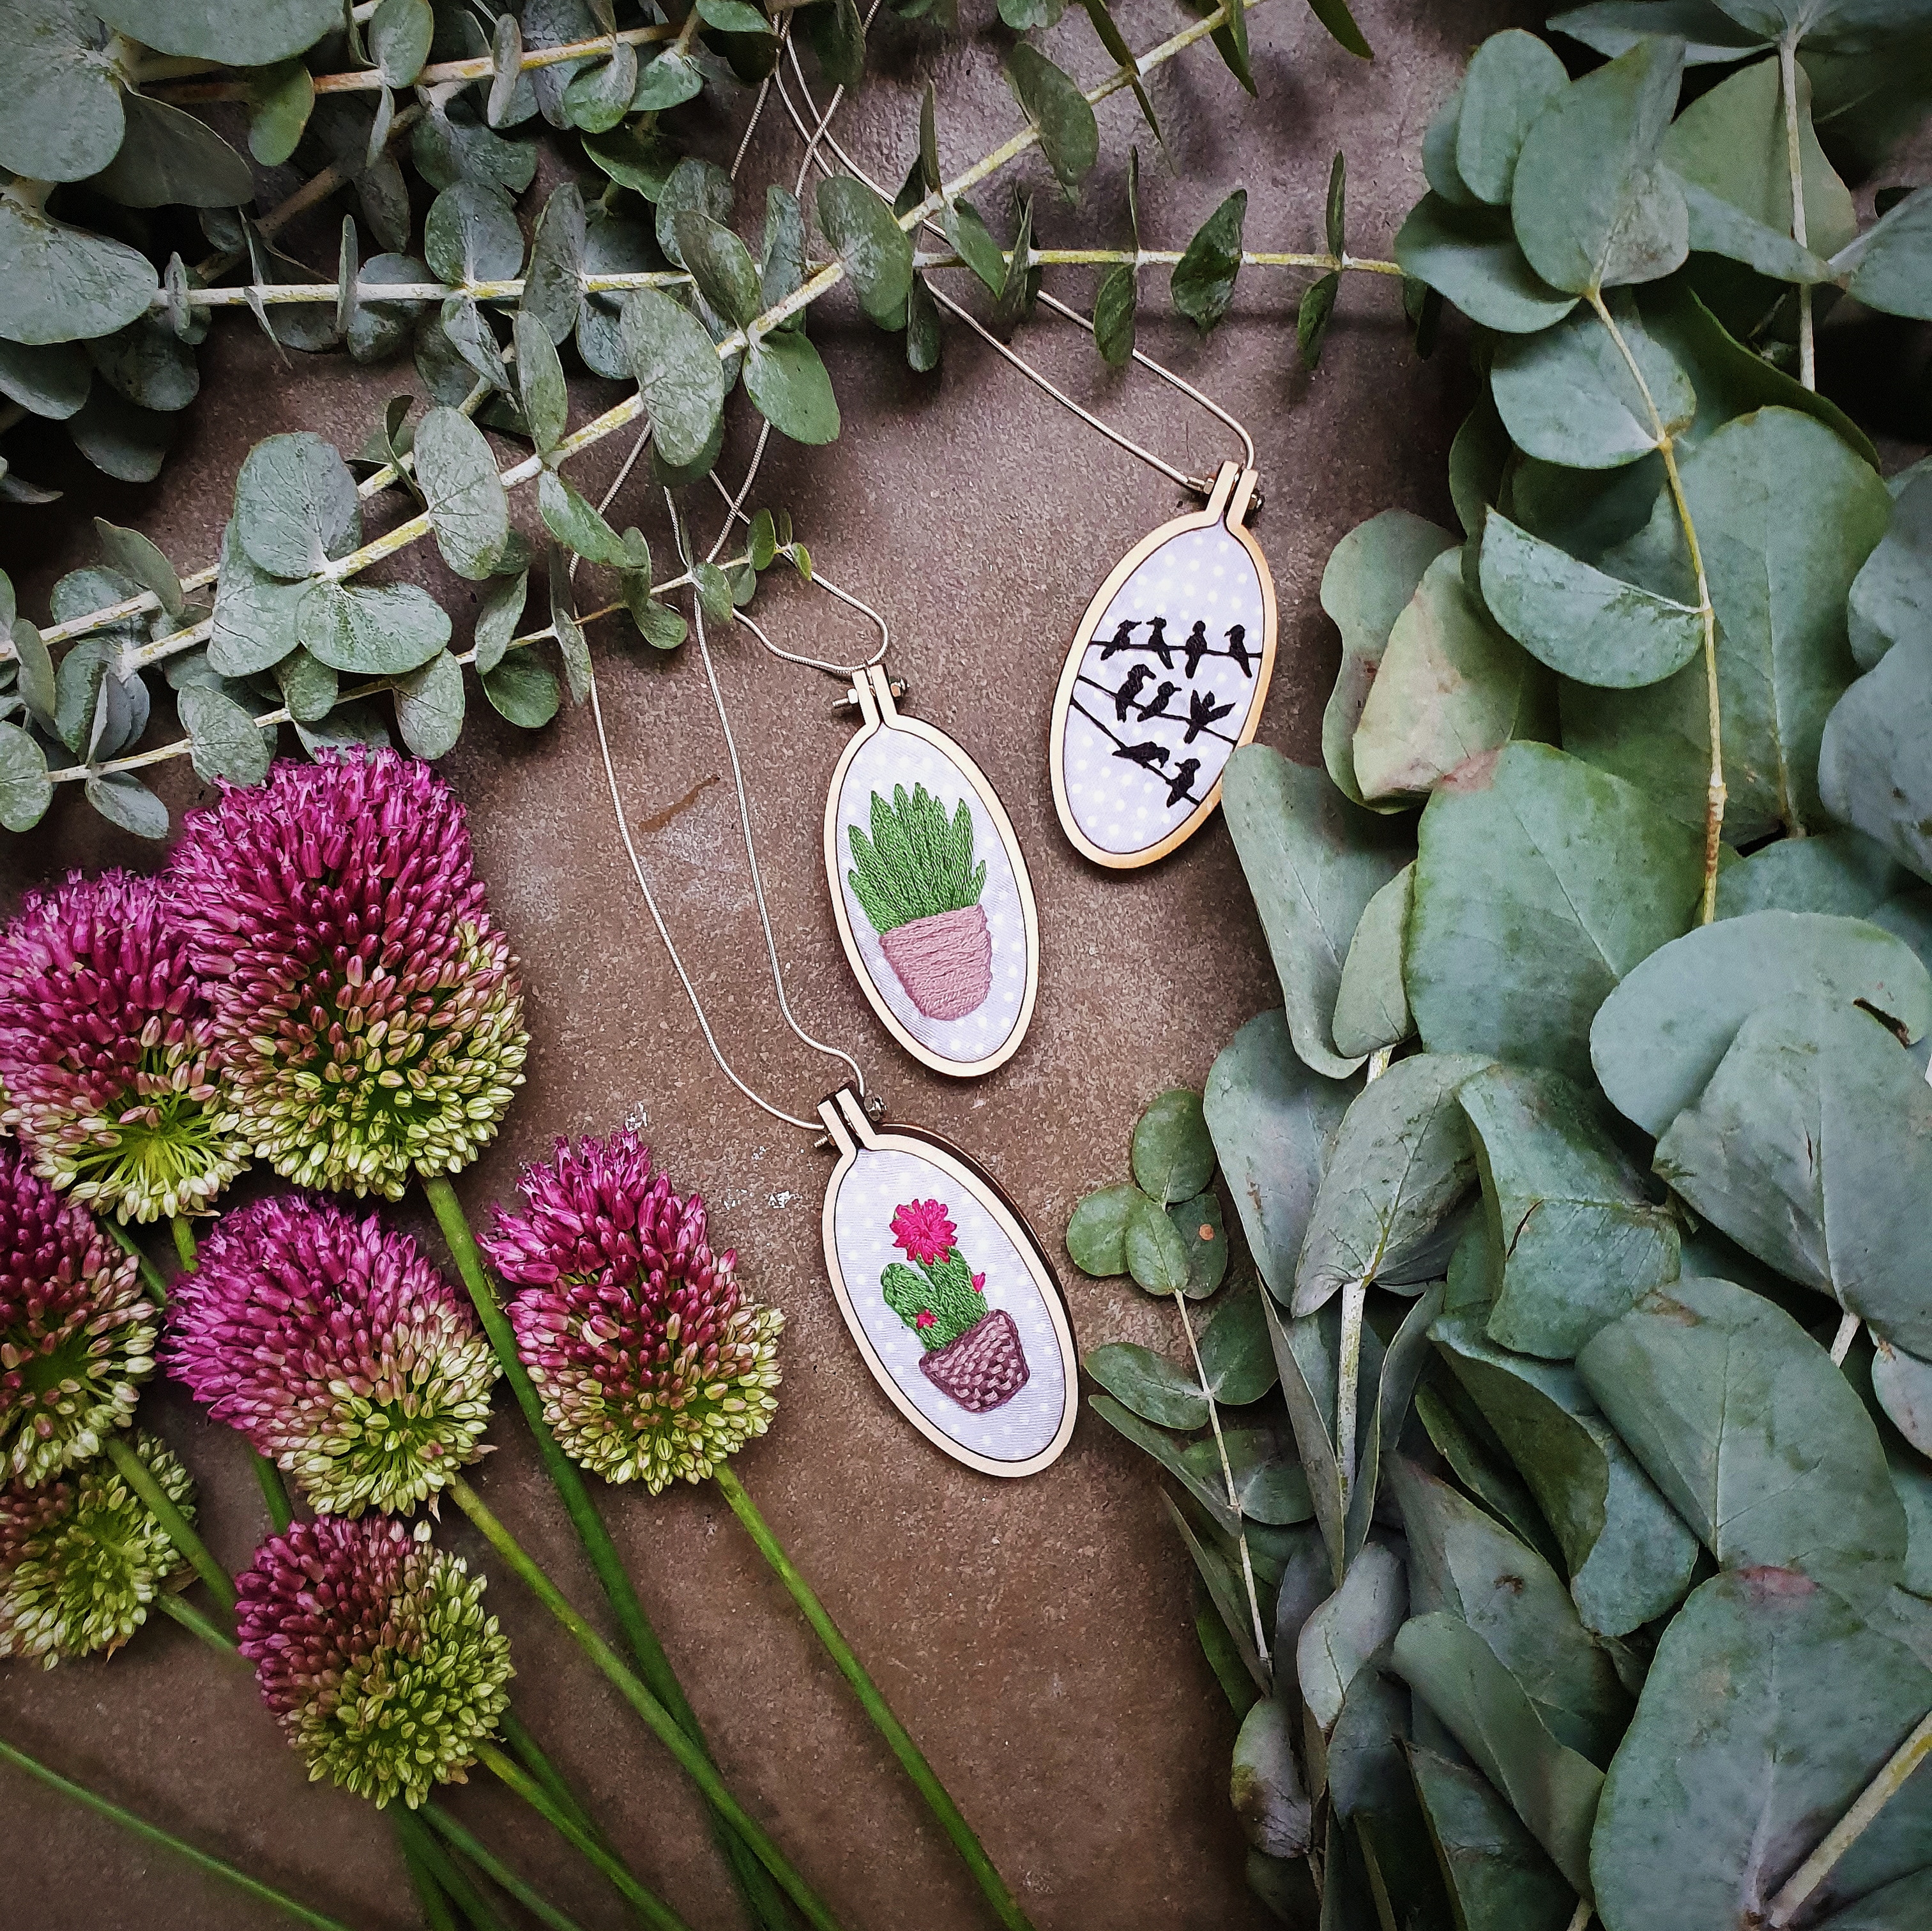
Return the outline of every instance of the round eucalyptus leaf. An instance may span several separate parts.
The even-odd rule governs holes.
[[[297,614],[307,581],[285,582],[257,567],[242,545],[235,520],[230,521],[223,534],[207,661],[219,676],[236,679],[265,673],[298,647]]]
[[[694,212],[720,224],[728,223],[735,198],[735,186],[729,174],[711,162],[688,157],[677,162],[658,194],[654,220],[656,238],[659,249],[675,267],[688,269],[676,235],[679,215]]]
[[[668,139],[632,124],[600,135],[585,135],[583,143],[586,155],[611,179],[655,203],[682,157]]]
[[[178,620],[185,608],[184,596],[177,574],[166,557],[152,541],[140,532],[116,526],[97,517],[94,520],[95,533],[109,565],[142,587],[154,592],[169,616]]]
[[[206,58],[236,67],[257,67],[284,60],[303,52],[343,22],[340,0],[89,0],[94,10],[110,24],[158,52]]]
[[[494,187],[463,179],[438,193],[424,220],[424,255],[435,277],[448,283],[466,284],[515,277],[523,265],[524,250],[522,235],[511,203]]]
[[[586,270],[589,225],[580,190],[574,182],[565,182],[553,191],[539,218],[533,238],[519,311],[540,319],[552,346],[563,342],[577,325],[583,300],[582,277]]]
[[[105,39],[96,8],[79,0],[27,0],[8,10],[8,61],[0,82],[0,166],[29,179],[56,182],[84,179],[108,166],[121,143],[124,127],[122,88],[103,57]]]
[[[144,255],[123,244],[56,221],[8,195],[0,195],[0,335],[13,342],[35,345],[83,340],[111,333],[145,313],[159,284],[158,272]]]
[[[1474,322],[1508,334],[1530,334],[1550,327],[1571,311],[1577,298],[1549,287],[1528,265],[1503,211],[1478,205],[1461,207],[1431,193],[1412,209],[1398,232],[1394,246],[1395,256],[1405,272],[1437,290]]]
[[[690,55],[667,50],[643,66],[629,106],[634,112],[656,112],[682,103],[703,91],[703,72]]]
[[[1382,1543],[1366,1543],[1336,1591],[1312,1612],[1300,1630],[1295,1658],[1297,1681],[1309,1713],[1325,1734],[1334,1730],[1351,1682],[1376,1653],[1394,1639],[1407,1615],[1408,1590],[1402,1558]]]
[[[425,264],[408,255],[386,253],[374,256],[361,266],[357,276],[358,300],[343,338],[351,356],[359,363],[382,360],[398,352],[410,340],[416,319],[427,305],[417,301],[385,301],[375,298],[373,286],[386,283],[418,283],[432,279]]]
[[[1372,1052],[1396,1045],[1414,1032],[1403,980],[1405,936],[1412,900],[1413,865],[1406,867],[1377,892],[1365,908],[1346,956],[1337,992],[1333,1030],[1338,1050],[1348,1054]]]
[[[1192,1199],[1173,1204],[1168,1209],[1169,1216],[1186,1246],[1189,1255],[1190,1277],[1186,1293],[1190,1299],[1204,1299],[1217,1292],[1226,1277],[1230,1255],[1221,1203],[1216,1194],[1208,1190]]]
[[[167,808],[152,790],[128,772],[116,772],[91,777],[84,781],[83,789],[88,802],[107,821],[136,836],[156,841],[166,838],[170,828]]]
[[[1306,1475],[1274,1430],[1264,1428],[1224,1428],[1219,1441],[1210,1437],[1192,1444],[1181,1451],[1181,1463],[1203,1486],[1227,1498],[1232,1477],[1232,1506],[1246,1521],[1270,1527],[1290,1527],[1307,1522],[1313,1513]]]
[[[1207,1385],[1216,1402],[1231,1406],[1244,1406],[1262,1399],[1276,1384],[1279,1375],[1262,1296],[1250,1291],[1223,1303],[1200,1333],[1198,1346]]]
[[[1313,1839],[1312,1805],[1300,1780],[1292,1744],[1294,1720],[1286,1702],[1264,1697],[1249,1711],[1237,1738],[1230,1774],[1230,1801],[1249,1842],[1264,1855],[1285,1858],[1305,1855]]]
[[[248,146],[251,156],[264,167],[277,167],[290,160],[305,130],[315,100],[313,78],[305,62],[292,58],[256,70],[247,76],[249,116]]]
[[[667,463],[681,469],[704,458],[722,420],[725,385],[716,348],[706,331],[688,309],[655,289],[633,290],[623,303],[622,327],[624,345],[652,427],[654,445]]]
[[[1186,1429],[1206,1427],[1208,1422],[1208,1405],[1191,1369],[1185,1369],[1166,1357],[1133,1344],[1114,1342],[1094,1349],[1084,1357],[1082,1364],[1089,1375],[1132,1413],[1162,1427]]]
[[[613,568],[629,568],[635,559],[626,541],[614,531],[602,515],[558,471],[546,469],[539,479],[538,501],[540,514],[552,535],[566,548],[590,561]]]
[[[1078,1203],[1068,1222],[1065,1237],[1068,1251],[1076,1265],[1089,1276],[1102,1278],[1118,1276],[1126,1270],[1124,1243],[1126,1224],[1139,1190],[1130,1183],[1124,1183],[1090,1192]]]
[[[151,481],[158,475],[178,424],[177,414],[147,409],[126,400],[105,385],[96,385],[83,407],[68,420],[68,430],[76,445],[94,466],[118,481],[136,483]]]
[[[527,599],[528,572],[527,568],[508,574],[492,577],[484,589],[478,604],[473,631],[474,660],[479,676],[486,676],[502,663],[521,619]]]
[[[1478,46],[1465,73],[1456,122],[1455,157],[1456,175],[1483,202],[1506,205],[1509,202],[1519,154],[1531,127],[1570,83],[1562,61],[1546,41],[1522,29],[1510,29],[1491,35]]]
[[[503,550],[509,532],[508,499],[488,441],[473,422],[455,409],[440,406],[430,410],[416,427],[413,443],[416,475],[443,560],[460,576],[474,582],[489,578]]]
[[[367,25],[366,38],[369,52],[386,86],[401,89],[413,84],[430,54],[436,25],[429,0],[382,0]]]
[[[827,444],[838,437],[841,418],[830,378],[815,347],[802,333],[782,330],[759,337],[747,350],[744,385],[755,408],[781,433],[796,442],[810,445]]]
[[[1011,49],[1006,63],[1006,77],[1018,101],[1039,131],[1040,149],[1056,178],[1064,187],[1074,188],[1093,167],[1098,156],[1098,130],[1094,111],[1077,81],[1057,67],[1030,41],[1022,40]]]
[[[73,343],[62,343],[34,346],[0,339],[0,393],[35,416],[60,421],[71,417],[86,403],[92,379],[92,366],[83,349]]]
[[[191,761],[196,772],[206,781],[221,778],[242,784],[256,784],[267,775],[272,754],[250,713],[218,690],[204,686],[190,686],[176,692],[176,704],[180,721],[192,740]]]
[[[562,96],[562,112],[570,124],[592,133],[604,133],[619,124],[630,111],[640,77],[638,49],[628,42],[619,42],[611,49],[608,58],[580,67],[572,76]]]
[[[195,207],[236,208],[254,199],[254,178],[248,160],[203,122],[182,110],[136,93],[124,96],[125,134],[112,162],[91,180],[90,187],[124,205],[147,208],[179,204]]]
[[[326,719],[337,703],[340,684],[336,671],[313,658],[306,650],[298,647],[273,667],[273,674],[285,705],[298,724],[316,724]]]
[[[1894,1345],[1882,1336],[1875,1336],[1875,1353],[1870,1375],[1874,1395],[1900,1434],[1922,1454],[1932,1458],[1932,1364]]]
[[[12,724],[0,723],[0,826],[15,833],[29,830],[41,820],[51,802],[53,787],[48,776],[45,757],[38,743],[28,732]]]
[[[334,445],[311,431],[274,435],[254,445],[242,466],[235,487],[234,531],[242,547],[256,567],[284,580],[307,577],[356,547],[360,532],[359,501],[353,477]]]
[[[737,328],[746,328],[760,313],[763,305],[759,271],[743,241],[733,230],[696,209],[680,209],[672,218],[679,255],[696,280],[700,292],[712,309]]]
[[[1200,1095],[1190,1088],[1174,1088],[1159,1094],[1143,1111],[1134,1128],[1130,1148],[1133,1177],[1142,1191],[1163,1207],[1193,1198],[1204,1190],[1216,1165],[1214,1146],[1206,1124]]]
[[[465,696],[462,668],[453,655],[444,649],[419,668],[398,679],[394,698],[398,731],[408,751],[416,757],[430,760],[442,757],[456,745],[464,721]]]
[[[1846,688],[1826,721],[1820,741],[1818,785],[1825,806],[1833,815],[1874,840],[1922,877],[1932,878],[1932,779],[1922,756],[1924,722],[1932,709],[1932,634],[1906,637]]]
[[[320,661],[339,671],[360,676],[398,675],[414,670],[443,649],[452,633],[448,616],[428,593],[412,583],[377,586],[341,583],[324,579],[308,584],[297,609],[298,640]]]
[[[520,652],[506,658],[481,679],[485,694],[494,708],[509,722],[524,729],[536,730],[549,723],[560,708],[561,694],[556,676],[545,667],[533,660],[528,652]]]
[[[895,330],[904,326],[913,272],[914,251],[910,238],[900,227],[888,204],[864,184],[849,176],[834,176],[821,183],[817,192],[814,214],[819,227],[843,262],[867,317],[881,327]]]
[[[167,414],[186,408],[200,391],[200,370],[193,347],[180,340],[161,316],[150,313],[114,333],[88,341],[85,351],[97,370],[122,397],[145,409]]]
[[[1189,1256],[1186,1243],[1162,1207],[1143,1195],[1132,1203],[1124,1237],[1124,1251],[1129,1271],[1137,1284],[1148,1292],[1166,1295],[1184,1294],[1190,1280]]]

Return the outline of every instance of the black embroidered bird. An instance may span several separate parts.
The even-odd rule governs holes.
[[[1150,635],[1142,648],[1157,655],[1163,669],[1172,668],[1172,647],[1165,637],[1166,616],[1162,614],[1149,621]]]
[[[1103,663],[1118,652],[1131,647],[1131,631],[1140,626],[1140,620],[1122,620],[1114,636],[1102,648],[1101,660]]]
[[[1234,707],[1232,703],[1216,703],[1214,692],[1196,691],[1190,694],[1189,718],[1183,742],[1191,745],[1202,730],[1211,726],[1216,721],[1230,714]]]
[[[1171,775],[1170,789],[1166,802],[1171,806],[1190,796],[1191,785],[1199,765],[1198,759],[1190,758],[1183,761]]]
[[[1128,670],[1120,686],[1113,694],[1117,721],[1125,722],[1130,709],[1138,700],[1140,692],[1153,673],[1145,664],[1138,664]]]
[[[1180,687],[1171,680],[1163,680],[1158,687],[1152,699],[1143,706],[1138,714],[1140,721],[1145,721],[1154,718],[1168,715],[1167,707],[1169,700],[1178,691]]]
[[[1228,646],[1228,653],[1240,667],[1245,677],[1252,676],[1250,654],[1245,644],[1245,628],[1238,623],[1229,628],[1226,634]]]
[[[1166,748],[1156,742],[1150,741],[1137,745],[1120,746],[1112,754],[1115,757],[1132,762],[1144,768],[1165,766],[1168,754]]]
[[[1205,633],[1204,620],[1196,620],[1186,640],[1184,668],[1186,676],[1191,679],[1196,675],[1201,661],[1210,648]]]

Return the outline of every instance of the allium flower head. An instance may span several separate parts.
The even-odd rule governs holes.
[[[104,1456],[37,1489],[16,1482],[0,1490],[0,1657],[40,1657],[50,1669],[62,1660],[117,1650],[141,1624],[155,1595],[187,1568],[186,1558],[112,1464]],[[192,1482],[183,1464],[158,1441],[143,1434],[134,1438],[134,1449],[168,1496],[192,1520]]]
[[[35,1484],[100,1453],[104,1438],[132,1417],[140,1384],[152,1372],[160,1316],[142,1290],[135,1260],[113,1243],[85,1210],[63,1199],[14,1149],[0,1147],[0,1477]]]
[[[480,1606],[484,1579],[470,1576],[464,1561],[428,1545],[428,1530],[375,1516],[355,1522],[325,1516],[265,1542],[238,1582],[238,1648],[255,1665],[260,1693],[311,1771],[382,1806],[398,1797],[414,1809],[442,1782],[459,1781],[506,1707],[511,1669],[508,1640]]]
[[[406,1235],[322,1200],[294,1197],[261,1200],[225,1216],[202,1246],[197,1271],[178,1282],[170,1301],[165,1363],[219,1419],[242,1430],[258,1451],[295,1477],[316,1508],[336,1516],[413,1508],[477,1453],[499,1368],[470,1306]]]
[[[428,766],[359,747],[275,765],[262,787],[224,787],[218,805],[188,814],[170,869],[169,899],[188,933],[194,965],[209,985],[223,1081],[248,1143],[283,1176],[305,1186],[399,1198],[415,1171],[431,1175],[459,1171],[491,1137],[520,1081],[526,1047],[517,965],[505,937],[492,927],[459,802]]]
[[[158,882],[118,871],[89,881],[77,872],[54,890],[32,894],[0,940],[0,1078],[10,1103],[0,1118],[29,1148],[38,1172],[82,1201],[143,1221],[190,1213],[215,1198],[243,1164],[247,1153],[217,1092],[211,1071],[212,1018],[203,990],[190,968],[184,934],[166,915]]]
[[[656,1494],[677,1477],[696,1482],[768,1426],[776,1407],[781,1312],[743,1302],[735,1278],[735,1254],[712,1255],[701,1198],[676,1196],[633,1132],[604,1141],[557,1141],[554,1165],[526,1167],[519,1182],[529,1210],[520,1216],[496,1210],[494,1232],[482,1245],[504,1277],[524,1287],[508,1309],[520,1354],[542,1399],[546,1420],[572,1457],[614,1483],[639,1478]]]
[[[926,1264],[943,1261],[955,1246],[958,1234],[945,1204],[938,1201],[916,1201],[898,1206],[890,1224],[895,1244],[912,1260]]]

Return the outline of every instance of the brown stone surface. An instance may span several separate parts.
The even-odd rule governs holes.
[[[772,1435],[740,1457],[740,1470],[1043,1931],[1267,1921],[1241,1879],[1244,1846],[1226,1801],[1233,1724],[1191,1630],[1185,1557],[1164,1522],[1151,1465],[1090,1419],[1049,1473],[1010,1487],[957,1468],[910,1434],[861,1369],[823,1274],[818,1205],[826,1165],[803,1136],[753,1110],[706,1057],[616,844],[588,715],[572,711],[535,737],[474,715],[448,762],[502,921],[522,952],[534,1037],[529,1084],[490,1156],[462,1184],[477,1209],[554,1136],[641,1120],[679,1183],[707,1195],[752,1291],[785,1309],[786,1383]],[[998,786],[1026,850],[1040,894],[1045,979],[1030,1037],[1001,1072],[953,1087],[896,1051],[850,982],[824,898],[819,853],[824,787],[843,741],[830,679],[768,659],[737,636],[716,652],[751,785],[767,892],[801,1020],[851,1047],[892,1112],[957,1137],[987,1162],[1056,1250],[1064,1219],[1086,1189],[1118,1177],[1128,1129],[1145,1099],[1178,1082],[1198,1084],[1234,1028],[1277,995],[1225,829],[1216,824],[1157,869],[1114,876],[1071,852],[1052,812],[1044,760],[1048,705],[1066,643],[1112,561],[1174,511],[1160,478],[1088,433],[964,334],[949,327],[944,372],[920,379],[840,294],[814,312],[846,432],[820,451],[774,443],[756,500],[784,503],[818,563],[888,613],[911,708],[956,736]],[[965,1876],[775,1581],[709,1489],[609,1495],[608,1515],[714,1741],[718,1761],[851,1926],[952,1930],[989,1922]],[[1317,378],[1299,371],[1292,304],[1304,277],[1251,273],[1227,324],[1204,343],[1166,312],[1164,276],[1144,277],[1142,345],[1210,391],[1251,425],[1268,498],[1258,526],[1281,595],[1281,658],[1262,733],[1305,759],[1336,657],[1316,593],[1336,538],[1392,504],[1448,520],[1444,460],[1469,381],[1458,348],[1419,365],[1408,352],[1393,282],[1352,277]],[[364,1805],[309,1785],[244,1675],[168,1624],[144,1630],[121,1657],[52,1672],[0,1666],[0,1733],[360,1927],[417,1921],[386,1825]],[[1262,100],[1244,97],[1204,45],[1152,84],[1182,179],[1148,155],[1142,201],[1148,244],[1178,246],[1232,186],[1245,184],[1250,246],[1316,246],[1330,156],[1348,154],[1352,242],[1382,254],[1418,188],[1416,153],[1429,115],[1482,34],[1532,10],[1370,0],[1356,8],[1378,58],[1352,61],[1328,40],[1300,0],[1276,0],[1252,22]],[[634,822],[687,805],[643,842],[646,862],[728,1054],[788,1111],[809,1111],[834,1071],[782,1029],[773,1006],[717,725],[692,652],[596,637],[614,752]],[[151,532],[184,566],[212,555],[234,471],[245,448],[278,430],[317,429],[349,449],[407,366],[359,370],[339,357],[286,366],[245,319],[219,322],[203,355],[205,389],[162,480],[148,489],[80,485],[53,508],[0,518],[0,556],[38,616],[54,577],[92,556],[95,511]],[[521,1708],[651,1882],[699,1928],[736,1921],[696,1805],[664,1756],[512,1581],[498,1574],[489,1600],[514,1637]],[[6,1844],[4,1921],[49,1931],[236,1931],[282,1921],[1,1770],[0,1840]],[[918,94],[938,82],[942,153],[950,168],[988,150],[1017,124],[996,58],[1006,37],[976,0],[966,44],[889,25],[876,34],[878,73],[848,112],[854,151],[896,181],[911,148]],[[1225,442],[1208,418],[1144,375],[1102,371],[1064,325],[1042,319],[1024,344],[1079,394],[1190,472],[1210,471]],[[202,1482],[212,1541],[238,1566],[263,1526],[238,1441],[159,1392],[147,1405]],[[520,1426],[507,1412],[479,1477],[488,1501],[586,1606],[594,1593]],[[452,1793],[451,1807],[532,1873],[588,1929],[625,1921],[487,1777]],[[158,862],[70,798],[4,848],[6,904],[68,865]],[[1030,166],[1048,244],[1118,242],[1132,101],[1116,96],[1101,115],[1106,157],[1076,208]],[[1082,1346],[1127,1339],[1173,1345],[1171,1316],[1123,1282],[1066,1272]],[[849,616],[791,583],[761,596],[759,613],[778,641],[835,656],[866,647]],[[1048,37],[1060,58],[1088,75],[1103,68],[1078,9]],[[404,566],[447,596],[460,635],[472,593],[418,547]],[[662,501],[634,481],[616,507],[668,553]],[[752,179],[794,166],[796,143],[768,118],[750,163]],[[1138,46],[1174,30],[1176,10],[1144,3],[1120,9]],[[728,161],[733,130],[700,112],[694,139]],[[580,466],[590,485],[614,474],[616,454],[600,448]],[[474,1558],[478,1540],[448,1511],[442,1540]],[[165,781],[178,808],[196,793],[178,766]],[[708,490],[692,497],[702,529],[716,527]]]

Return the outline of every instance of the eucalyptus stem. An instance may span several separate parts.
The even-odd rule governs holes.
[[[971,1828],[925,1756],[891,1708],[808,1582],[797,1570],[728,1462],[718,1465],[712,1478],[740,1522],[805,1615],[864,1709],[941,1825],[1001,1923],[1012,1931],[1033,1931],[1029,1921]]]
[[[202,1870],[220,1879],[286,1915],[318,1931],[352,1931],[340,1921],[314,1911],[234,1867],[62,1776],[6,1741],[0,1739],[0,1760],[9,1763],[86,1808],[112,1822],[144,1841],[166,1850]]]
[[[1796,56],[1798,29],[1795,27],[1779,41],[1780,91],[1783,100],[1789,180],[1792,203],[1791,234],[1798,247],[1808,247],[1808,217],[1804,191]],[[1808,283],[1798,286],[1799,378],[1808,391],[1816,389],[1813,289]]]
[[[1829,1351],[1830,1357],[1834,1365],[1842,1366],[1862,1324],[1861,1317],[1847,1311],[1842,1316]]]
[[[509,1568],[570,1635],[676,1760],[716,1810],[727,1819],[811,1924],[822,1931],[839,1931],[836,1920],[766,1833],[744,1810],[724,1783],[706,1755],[684,1732],[666,1708],[567,1600],[459,1474],[452,1474],[446,1491]]]
[[[215,1561],[175,1501],[166,1495],[150,1470],[124,1435],[118,1433],[108,1437],[106,1448],[117,1470],[155,1517],[170,1540],[186,1558],[226,1612],[232,1616],[238,1598],[228,1573]]]
[[[1027,258],[1029,266],[1100,266],[1124,265],[1138,267],[1174,266],[1183,259],[1182,251],[1169,250],[1049,249],[1030,247]],[[1397,262],[1348,255],[1246,250],[1239,259],[1246,268],[1313,269],[1330,272],[1359,271],[1400,277],[1404,272]],[[915,254],[914,266],[920,271],[970,266],[962,256],[950,251]],[[1004,249],[1001,256],[1010,264],[1013,251]]]
[[[575,1464],[563,1453],[544,1418],[542,1402],[516,1349],[514,1336],[496,1298],[460,1204],[446,1176],[424,1177],[424,1189],[500,1367],[521,1409],[547,1474],[565,1507],[616,1621],[650,1691],[709,1767],[708,1750],[694,1712],[645,1612],[606,1526]],[[778,1931],[786,1923],[782,1900],[772,1888],[772,1876],[724,1809],[713,1804],[712,1831],[737,1885],[759,1923]]]

